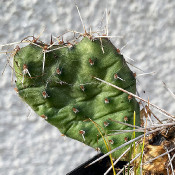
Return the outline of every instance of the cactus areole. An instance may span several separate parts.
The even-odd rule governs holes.
[[[140,120],[139,105],[135,98],[128,98],[128,94],[125,93],[98,81],[93,78],[94,76],[118,86],[130,92],[135,93],[136,91],[136,81],[132,71],[130,70],[123,57],[112,44],[109,39],[105,38],[100,39],[96,38],[92,40],[85,36],[81,41],[73,45],[60,43],[60,45],[55,45],[51,47],[45,45],[41,43],[30,44],[20,49],[16,54],[14,58],[14,65],[17,79],[16,84],[19,95],[36,113],[52,125],[58,128],[63,135],[70,137],[84,143],[104,153],[108,152],[104,143],[103,139],[98,130],[98,127],[109,145],[111,150],[119,146],[132,138],[132,133],[123,133],[119,135],[116,135],[106,136],[113,133],[111,130],[131,130],[131,127],[109,120],[109,118],[118,121],[133,124],[133,114],[136,110],[136,125],[140,125]],[[111,155],[115,158],[122,154],[127,147],[122,148]],[[96,125],[91,121],[94,121],[97,125]]]

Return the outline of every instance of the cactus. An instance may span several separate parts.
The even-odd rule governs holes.
[[[140,112],[138,102],[133,98],[127,94],[105,84],[99,82],[93,78],[94,76],[116,85],[133,93],[136,93],[136,81],[133,72],[130,70],[123,57],[110,41],[109,39],[105,38],[101,39],[95,38],[93,39],[89,37],[85,36],[82,40],[73,44],[60,42],[59,45],[54,45],[51,47],[40,42],[32,43],[20,49],[16,54],[14,58],[14,66],[17,79],[16,84],[19,95],[25,102],[29,104],[36,113],[52,125],[58,128],[63,135],[70,137],[84,143],[104,153],[108,152],[97,128],[92,121],[96,122],[99,126],[103,128],[102,133],[106,139],[106,134],[110,134],[112,130],[120,130],[131,129],[133,128],[109,120],[109,118],[123,122],[133,124],[133,114],[136,110],[136,125],[140,125]],[[116,135],[107,136],[111,149],[115,148],[131,139],[133,133],[125,133],[115,136]],[[127,147],[125,147],[113,153],[113,157],[117,158],[121,153],[125,151]]]

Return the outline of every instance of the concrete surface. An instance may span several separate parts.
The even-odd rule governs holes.
[[[91,26],[93,30],[101,30],[105,25],[105,18],[104,14],[106,6],[110,10],[109,23],[109,35],[116,35],[123,36],[123,38],[112,38],[113,43],[119,48],[127,44],[121,52],[135,60],[134,62],[127,58],[127,61],[147,72],[155,71],[156,78],[149,75],[139,76],[142,72],[131,66],[134,72],[138,73],[138,87],[139,92],[147,91],[143,97],[147,99],[149,97],[150,101],[165,109],[172,114],[175,114],[175,101],[168,91],[163,86],[162,81],[164,81],[171,90],[175,93],[175,80],[174,82],[175,69],[175,1],[167,0],[145,0],[108,0],[92,0],[77,1],[80,11],[86,27]],[[97,153],[94,150],[80,143],[70,139],[62,137],[58,130],[48,124],[33,113],[27,105],[23,103],[13,89],[15,84],[11,85],[11,70],[8,65],[3,75],[0,75],[0,175],[64,175],[83,162]],[[23,1],[11,0],[0,0],[0,44],[9,43],[19,41],[25,37],[33,34],[37,36],[42,30],[44,25],[46,29],[40,39],[47,41],[50,39],[50,34],[57,36],[63,33],[68,29],[84,32],[75,6],[72,0],[49,0],[45,1],[37,0],[27,0]],[[7,58],[4,54],[0,54],[0,72],[2,73],[5,66]]]

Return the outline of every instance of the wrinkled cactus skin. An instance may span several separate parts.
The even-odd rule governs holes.
[[[127,65],[123,57],[116,49],[113,45],[107,38],[90,40],[89,38],[85,37],[79,42],[71,47],[66,47],[58,49],[53,48],[63,47],[63,45],[54,46],[49,50],[53,50],[45,54],[45,62],[44,73],[42,73],[43,59],[43,49],[35,45],[31,44],[20,49],[20,51],[14,56],[14,65],[17,79],[16,84],[20,97],[27,103],[29,104],[36,113],[46,119],[46,121],[58,128],[61,133],[69,137],[80,141],[96,149],[100,148],[101,152],[106,153],[107,151],[103,140],[96,126],[89,119],[89,118],[96,122],[100,126],[105,130],[100,129],[104,135],[112,132],[109,130],[118,130],[131,129],[133,128],[113,122],[109,118],[123,122],[133,124],[133,114],[136,110],[136,125],[140,126],[140,120],[139,105],[135,98],[129,100],[127,94],[94,79],[93,76],[97,77],[120,87],[134,93],[136,92],[136,81],[134,75]],[[132,133],[124,133],[119,135],[108,136],[111,149],[115,148],[126,142],[126,137],[129,141],[132,137]],[[113,153],[113,157],[116,158],[127,148],[125,147]],[[24,76],[24,65],[26,65],[31,77],[26,73]],[[104,52],[101,50],[103,45]],[[40,42],[39,46],[43,46]]]

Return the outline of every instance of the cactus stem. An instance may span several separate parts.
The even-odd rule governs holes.
[[[117,124],[113,125],[108,118],[109,114],[113,120],[117,117],[117,121],[124,123],[124,116],[128,116],[128,121],[125,125],[130,126],[132,119],[130,119],[132,110],[137,112],[137,121],[136,125],[140,125],[139,116],[140,111],[138,103],[133,97],[132,103],[128,102],[128,93],[135,97],[136,85],[136,81],[133,76],[123,57],[117,53],[115,46],[110,41],[107,37],[98,39],[94,37],[94,41],[88,33],[81,35],[84,38],[80,41],[73,40],[69,42],[60,41],[61,37],[56,38],[56,42],[51,37],[50,44],[43,44],[43,42],[39,41],[30,44],[20,49],[19,53],[14,56],[14,64],[17,80],[16,84],[21,98],[29,104],[35,111],[40,116],[48,122],[58,128],[64,134],[68,137],[78,140],[94,148],[99,147],[103,153],[109,152],[108,147],[104,138],[112,129],[126,129],[121,127],[121,124]],[[132,133],[127,133],[114,140],[114,138],[109,138],[112,148],[117,147],[124,142],[125,137],[131,138]],[[109,85],[111,86],[121,86],[120,90],[122,89],[126,93],[120,93],[114,89],[101,83],[106,83],[107,80],[110,80]],[[115,152],[114,157],[117,158],[121,155],[119,152]],[[23,75],[25,79],[24,84],[20,83]],[[90,115],[97,123],[93,122],[89,117]],[[114,73],[116,73],[116,82],[114,79]],[[130,86],[131,92],[126,91]],[[23,65],[25,64],[25,70],[23,71]],[[30,77],[30,73],[34,75],[34,77]],[[91,121],[95,124],[93,125],[88,121]],[[67,133],[67,128],[69,125],[69,130]],[[110,82],[115,84],[116,85],[111,85]],[[102,128],[103,132],[100,131]]]

